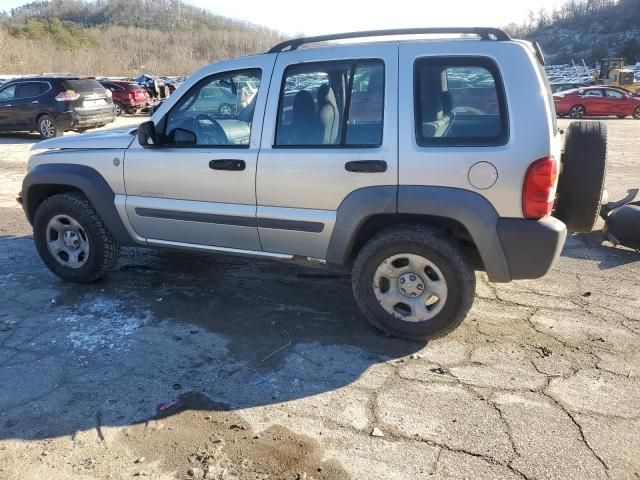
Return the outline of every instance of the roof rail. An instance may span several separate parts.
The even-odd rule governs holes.
[[[324,35],[318,36],[297,38],[284,41],[271,48],[267,53],[274,53],[295,50],[302,45],[312,43],[316,43],[334,40],[371,37],[409,35],[436,34],[473,34],[478,36],[483,40],[488,40],[507,41],[511,40],[510,36],[503,30],[495,28],[475,27],[462,27],[458,28],[446,27],[438,27],[436,28],[418,28],[375,30]]]

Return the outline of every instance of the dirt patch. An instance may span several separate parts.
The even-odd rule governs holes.
[[[294,433],[282,425],[273,425],[261,432],[255,432],[249,423],[233,412],[219,410],[225,406],[215,403],[200,393],[189,392],[179,396],[177,404],[161,412],[150,421],[123,430],[116,440],[130,447],[139,457],[151,462],[159,461],[163,471],[175,472],[177,478],[248,479],[324,479],[338,480],[349,478],[336,460],[323,460],[323,449],[318,442],[308,437]],[[152,474],[141,468],[140,475]]]

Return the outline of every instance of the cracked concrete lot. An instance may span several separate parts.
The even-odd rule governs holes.
[[[128,478],[309,479],[433,479],[439,478],[560,479],[629,479],[640,478],[640,254],[601,243],[599,233],[570,237],[554,270],[543,279],[492,285],[478,272],[478,294],[467,320],[452,335],[427,343],[414,343],[381,336],[360,317],[353,300],[348,276],[296,265],[127,248],[114,273],[106,281],[84,286],[62,283],[45,268],[36,254],[29,226],[13,200],[25,171],[28,149],[37,140],[33,135],[2,136],[0,161],[0,479]],[[607,185],[612,200],[621,197],[629,187],[639,186],[640,121],[609,120],[610,164]]]

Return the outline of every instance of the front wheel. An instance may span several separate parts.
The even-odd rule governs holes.
[[[444,335],[457,327],[462,321],[473,303],[475,291],[475,276],[473,268],[453,240],[448,238],[438,230],[422,225],[406,225],[385,230],[368,241],[357,256],[352,276],[352,284],[356,302],[369,321],[386,333],[408,339],[428,339]]]
[[[70,192],[55,195],[48,198],[37,208],[33,223],[35,245],[39,254],[46,266],[55,274],[64,280],[79,283],[90,283],[106,275],[116,263],[120,250],[118,245],[87,198],[80,193]]]
[[[38,131],[42,139],[50,139],[58,136],[62,134],[62,132],[58,130],[58,128],[54,118],[47,114],[41,116],[38,120]]]
[[[584,117],[586,113],[586,110],[584,106],[580,105],[574,105],[570,110],[570,117],[574,119],[580,119]]]

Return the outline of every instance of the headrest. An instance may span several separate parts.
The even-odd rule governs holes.
[[[308,118],[312,116],[315,116],[316,112],[315,103],[312,94],[305,90],[301,90],[295,95],[293,103],[293,114],[294,118]]]
[[[335,106],[336,102],[335,95],[332,88],[328,84],[324,84],[319,87],[317,93],[317,97],[319,106],[320,105],[325,103],[329,103]]]

